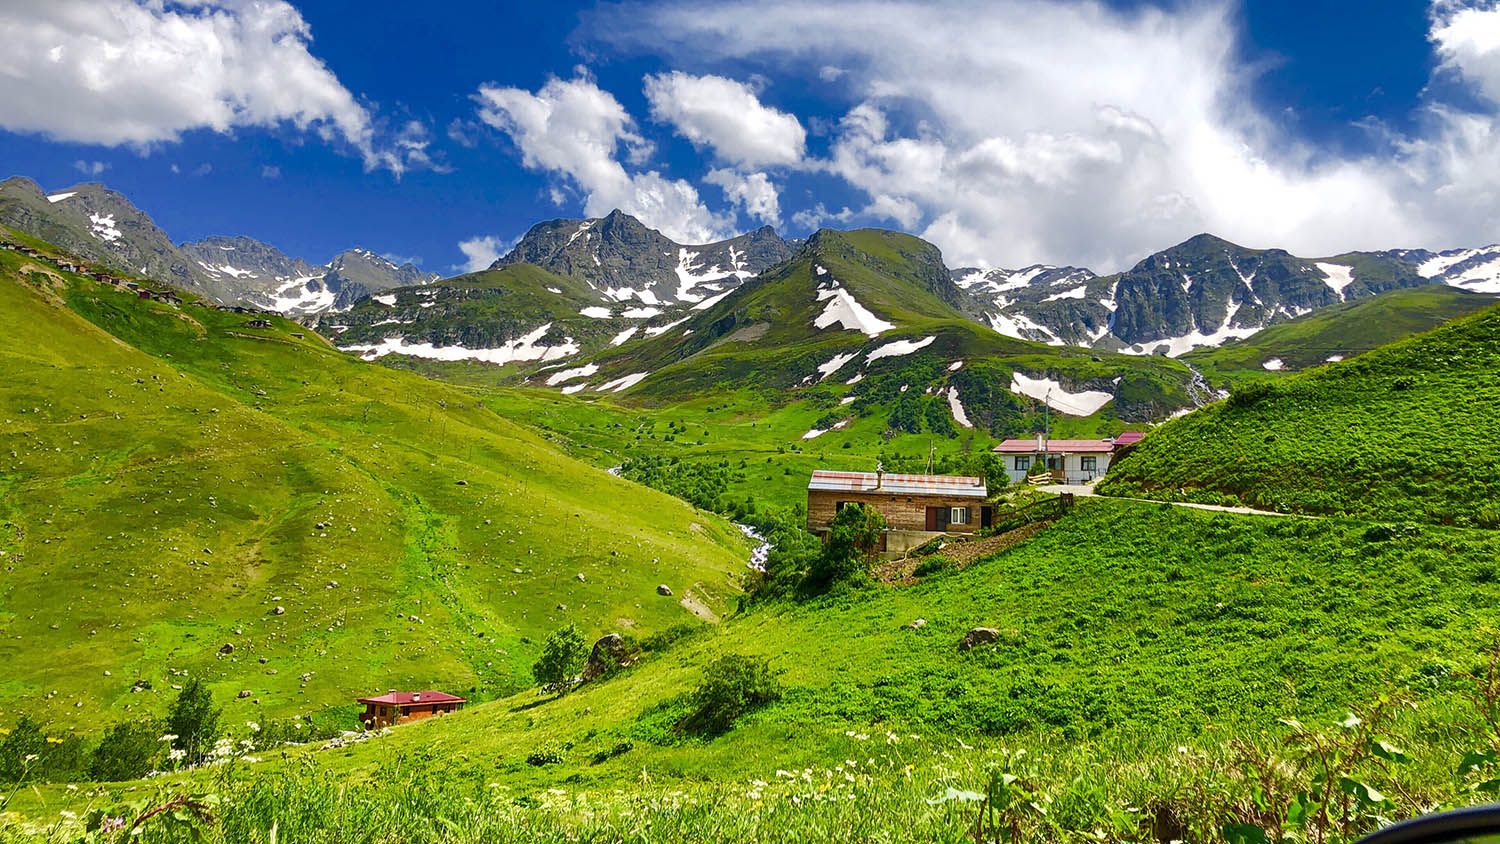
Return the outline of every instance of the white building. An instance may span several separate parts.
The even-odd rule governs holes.
[[[1105,475],[1112,457],[1122,449],[1132,446],[1140,440],[1141,433],[1128,432],[1113,439],[1050,439],[1042,435],[1024,439],[1007,439],[993,449],[1002,456],[1005,469],[1012,483],[1022,483],[1035,466],[1040,465],[1052,474],[1054,481],[1076,484],[1091,482]]]

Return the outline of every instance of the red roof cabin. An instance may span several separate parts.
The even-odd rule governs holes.
[[[951,533],[972,533],[978,529],[991,526],[992,512],[984,479],[976,477],[821,470],[813,471],[808,486],[807,510],[809,531],[822,536],[826,535],[836,514],[845,507],[856,504],[879,512],[887,523],[877,550],[889,556],[898,556],[936,537]]]
[[[359,719],[365,726],[372,729],[399,724],[454,712],[467,702],[464,698],[433,690],[414,692],[394,691],[375,697],[357,699],[358,703],[364,704],[366,709]]]

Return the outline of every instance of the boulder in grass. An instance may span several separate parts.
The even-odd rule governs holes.
[[[657,587],[657,594],[663,596],[673,596],[673,591],[669,586],[662,584]]]
[[[982,645],[992,644],[1000,639],[1000,631],[994,628],[982,627],[977,627],[969,630],[959,644],[959,649],[963,652]]]
[[[585,682],[612,672],[629,664],[629,658],[623,637],[618,634],[612,633],[600,638],[594,643],[590,655],[582,673],[582,678]]]

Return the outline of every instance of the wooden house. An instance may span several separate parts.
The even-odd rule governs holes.
[[[393,690],[384,695],[366,698],[358,698],[357,702],[366,706],[359,720],[368,728],[372,729],[399,724],[455,712],[467,702],[464,698],[433,690],[414,692],[403,692]]]
[[[991,525],[993,509],[987,502],[988,494],[984,479],[975,477],[816,470],[808,483],[808,531],[825,536],[836,514],[845,507],[857,504],[879,512],[886,522],[879,551],[898,555],[938,536],[951,533],[970,533]]]

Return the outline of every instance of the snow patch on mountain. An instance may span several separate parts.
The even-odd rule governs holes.
[[[632,326],[623,330],[615,335],[610,342],[610,346],[617,346],[621,345],[635,335],[639,330],[639,326]]]
[[[94,236],[107,243],[111,243],[122,237],[122,233],[116,226],[116,222],[113,214],[104,215],[90,214],[91,227],[90,231]]]
[[[270,307],[277,312],[290,315],[318,313],[332,308],[337,295],[321,283],[322,276],[307,276],[287,280],[270,293]]]
[[[1317,263],[1313,265],[1324,274],[1328,285],[1341,299],[1345,298],[1344,290],[1354,281],[1352,267],[1330,263]]]
[[[883,358],[908,355],[929,345],[935,341],[936,336],[928,336],[920,340],[899,340],[884,345],[869,353],[866,363],[870,363]]]
[[[856,330],[873,337],[895,327],[893,323],[881,319],[854,298],[847,290],[834,281],[830,287],[818,286],[815,300],[827,303],[822,313],[815,317],[813,324],[817,329],[824,329],[836,324],[847,330]]]
[[[50,195],[45,198],[51,203],[58,203],[76,195],[76,192],[64,192]]]
[[[997,333],[1017,339],[1038,341],[1054,346],[1066,345],[1053,331],[1039,324],[1020,312],[1011,313],[998,313],[990,315],[990,325]]]
[[[591,318],[598,319],[608,319],[611,315],[610,309],[602,306],[591,306],[583,308],[580,312],[580,315]]]
[[[959,425],[965,428],[973,428],[973,425],[966,414],[965,410],[961,403],[959,395],[956,387],[950,386],[947,391],[947,399],[950,409],[955,420]]]
[[[641,372],[627,375],[600,385],[597,390],[601,392],[608,391],[618,393],[623,391],[639,383],[649,376],[650,372]]]
[[[471,349],[460,346],[436,346],[430,343],[408,343],[404,337],[388,337],[378,344],[357,344],[341,347],[345,351],[358,352],[363,359],[372,360],[391,354],[440,360],[474,360],[502,365],[513,362],[555,360],[577,354],[581,347],[570,338],[564,338],[563,344],[556,346],[540,346],[539,342],[551,327],[550,323],[539,327],[527,335],[494,348],[482,349]]]
[[[1047,296],[1041,301],[1046,302],[1056,301],[1066,299],[1081,299],[1085,298],[1086,290],[1086,286],[1078,286],[1078,287]]]
[[[1009,388],[1012,392],[1042,401],[1054,410],[1070,415],[1084,417],[1092,415],[1113,399],[1113,395],[1107,392],[1086,390],[1074,393],[1065,389],[1059,381],[1047,378],[1033,378],[1019,372],[1013,372]]]
[[[819,381],[823,380],[827,378],[857,356],[858,351],[849,353],[836,355],[828,361],[817,366],[817,370],[820,374]]]
[[[596,364],[590,363],[583,366],[562,370],[551,374],[546,380],[547,386],[555,386],[566,381],[587,377],[596,373],[600,369]]]

